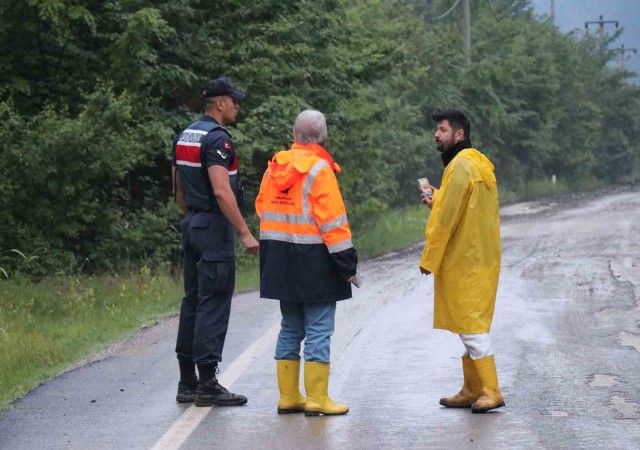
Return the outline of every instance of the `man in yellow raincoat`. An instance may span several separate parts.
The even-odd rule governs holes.
[[[472,147],[470,140],[470,124],[464,114],[456,109],[431,116],[437,123],[435,139],[445,167],[440,189],[433,189],[432,199],[422,199],[432,209],[426,228],[426,241],[420,262],[421,274],[434,274],[434,328],[445,329],[460,335],[466,349],[462,359],[464,385],[457,395],[440,399],[440,405],[457,408],[471,408],[473,412],[484,412],[506,405],[499,389],[496,368],[489,333],[493,317],[500,266],[499,202],[494,167],[487,157]]]

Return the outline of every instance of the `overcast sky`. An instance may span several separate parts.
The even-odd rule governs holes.
[[[640,0],[554,0],[555,8],[555,24],[564,32],[568,32],[574,29],[579,29],[581,33],[585,31],[585,22],[598,20],[601,14],[604,20],[615,20],[619,22],[619,26],[624,28],[623,34],[611,44],[609,48],[619,48],[622,44],[626,48],[637,48],[638,54],[630,52],[625,53],[629,59],[625,61],[625,68],[640,74]],[[549,15],[551,0],[530,0],[537,13]],[[605,24],[605,33],[612,34],[616,27],[612,24]],[[598,24],[589,25],[589,31],[596,33],[598,29]],[[636,84],[640,84],[640,75],[633,79]]]

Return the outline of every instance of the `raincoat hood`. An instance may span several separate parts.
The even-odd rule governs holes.
[[[313,167],[319,158],[325,160],[330,166],[334,172],[341,173],[341,169],[328,152],[321,146],[317,144],[299,144],[295,143],[290,150],[278,152],[268,164],[268,168],[271,180],[276,188],[280,190],[285,190],[289,188]]]
[[[472,148],[468,148],[459,152],[456,158],[461,157],[467,158],[474,162],[475,167],[477,168],[484,183],[490,188],[496,185],[497,181],[494,172],[494,166],[486,156],[477,150]]]

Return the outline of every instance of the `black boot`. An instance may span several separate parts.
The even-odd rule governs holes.
[[[240,406],[247,403],[247,398],[244,396],[232,393],[218,383],[216,376],[206,381],[199,383],[193,401],[195,406]]]
[[[189,403],[193,401],[198,384],[198,378],[195,371],[195,364],[190,361],[179,360],[180,376],[180,380],[178,384],[178,388],[176,398],[177,403]]]
[[[178,384],[178,388],[176,398],[177,403],[189,403],[194,401],[195,394],[198,387],[198,378],[194,378],[189,380],[180,380]]]

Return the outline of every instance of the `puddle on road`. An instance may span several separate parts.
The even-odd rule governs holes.
[[[636,351],[640,352],[640,336],[630,333],[625,332],[621,332],[619,335],[619,343],[624,346],[628,346],[635,347]]]
[[[567,412],[563,411],[547,411],[545,415],[547,416],[556,417],[568,417],[569,415]]]
[[[557,341],[551,330],[542,326],[535,324],[525,324],[518,329],[515,333],[515,338],[518,340],[528,342],[534,342],[538,345],[555,345]]]
[[[618,396],[613,396],[611,399],[611,405],[613,409],[622,414],[624,418],[634,418],[634,419],[639,417],[640,407],[637,403],[627,401],[625,398]]]
[[[588,383],[589,386],[594,387],[611,387],[615,385],[619,381],[617,377],[612,375],[604,374],[592,374],[593,379]]]

